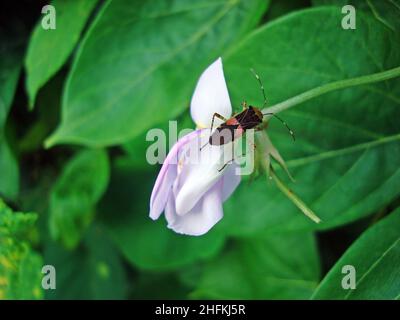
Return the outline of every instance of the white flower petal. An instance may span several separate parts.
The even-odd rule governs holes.
[[[239,185],[241,180],[241,176],[237,174],[236,173],[236,169],[240,167],[235,163],[229,166],[228,166],[222,178],[223,189],[222,190],[222,201],[225,202],[231,195],[238,186]]]
[[[169,196],[171,192],[171,189],[175,180],[177,176],[177,165],[168,165],[164,175],[163,175],[162,179],[159,183],[156,193],[155,191],[152,192],[156,195],[152,196],[152,201],[150,207],[150,212],[149,216],[154,220],[158,219],[162,212],[163,212]]]
[[[223,71],[222,60],[223,59],[219,58],[207,68],[200,77],[194,92],[191,102],[191,115],[194,122],[196,123],[197,127],[204,128],[210,128],[212,119],[214,113],[218,113],[227,118],[229,118],[232,112],[232,108],[226,83]],[[216,118],[215,123],[217,126],[222,121]]]
[[[209,189],[222,177],[224,173],[231,165],[227,165],[224,170],[220,171],[224,163],[225,159],[224,147],[207,145],[197,154],[198,158],[191,153],[187,159],[191,161],[184,164],[183,168],[175,182],[174,189],[174,195],[176,199],[176,211],[178,215],[184,215],[191,210]],[[208,140],[209,129],[204,129],[202,136],[202,141],[195,144],[193,140],[185,146],[192,151],[198,151],[198,145],[204,145],[204,141]],[[197,159],[199,161],[193,161]]]
[[[165,215],[168,222],[168,227],[178,233],[195,236],[199,236],[206,233],[223,217],[222,200],[221,198],[222,194],[222,183],[216,183],[213,187],[206,192],[203,197],[188,213],[183,216],[177,215],[174,209],[175,207],[173,196],[169,198],[165,211]]]
[[[170,227],[170,225],[173,225],[176,220],[177,216],[175,209],[175,201],[173,196],[171,194],[170,197],[169,197],[164,211],[165,217],[168,223],[168,227]]]
[[[163,163],[162,167],[158,175],[154,186],[152,192],[150,200],[150,217],[154,220],[158,219],[164,209],[172,187],[175,180],[177,176],[177,161],[178,155],[184,145],[185,145],[190,141],[196,138],[201,132],[199,129],[181,138],[171,149]]]

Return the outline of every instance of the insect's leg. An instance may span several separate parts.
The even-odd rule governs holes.
[[[233,159],[227,162],[219,169],[218,168],[218,172],[221,172],[229,163],[233,161]]]
[[[227,165],[231,163],[235,160],[234,155],[231,160],[227,161],[219,170],[218,168],[218,172],[221,172]]]
[[[215,118],[217,118],[225,122],[227,121],[227,119],[218,113],[214,113],[213,117],[212,118],[211,125],[210,134],[209,138],[211,136],[213,128]],[[208,140],[200,149],[200,152],[209,142]]]
[[[225,122],[227,121],[227,119],[218,113],[214,113],[214,114],[212,118],[211,127],[210,134],[211,136],[211,131],[212,133],[214,123],[215,117]]]
[[[209,142],[208,140],[204,145],[200,147],[200,151],[202,151],[202,150]]]
[[[254,70],[254,69],[251,68],[250,70],[253,74],[257,80],[259,82],[260,86],[263,96],[264,100],[262,109],[263,108],[267,105],[267,100],[263,84],[260,77],[259,76]]]
[[[234,161],[234,143],[235,145],[234,141],[230,142],[232,143],[232,156],[231,160],[227,161],[219,170],[218,168],[218,172],[220,172],[230,163]]]
[[[233,139],[232,144],[232,151],[231,154],[233,160],[234,158],[234,148],[235,142]]]
[[[218,168],[218,172],[222,171],[228,164],[232,163],[235,159],[234,156],[232,159],[228,161],[219,169]],[[242,157],[246,154],[244,152],[240,157]]]
[[[244,101],[241,103],[242,109],[242,110],[246,110],[248,108],[247,103],[248,102]]]
[[[233,148],[234,148],[232,145],[232,159],[228,161],[219,169],[218,170],[219,172],[223,170],[227,165],[231,163],[235,160],[234,156],[234,152]],[[252,145],[254,149],[256,148],[256,144],[252,143],[251,145]],[[246,155],[246,154],[244,151],[240,157],[242,157]]]

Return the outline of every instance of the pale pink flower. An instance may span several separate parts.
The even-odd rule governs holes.
[[[237,164],[229,164],[224,170],[220,171],[224,148],[220,146],[212,146],[208,145],[199,152],[194,152],[208,140],[212,116],[216,112],[228,118],[232,115],[232,109],[223,72],[222,61],[220,57],[204,71],[197,84],[191,103],[191,116],[199,129],[179,139],[170,151],[165,160],[154,185],[150,201],[150,217],[156,221],[164,211],[169,228],[178,233],[196,236],[202,235],[209,231],[223,216],[223,203],[233,192],[240,183],[240,176],[236,172]],[[214,127],[221,123],[217,118]],[[192,162],[194,156],[198,158]]]

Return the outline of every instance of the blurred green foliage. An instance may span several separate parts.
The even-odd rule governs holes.
[[[33,250],[29,244],[30,234],[38,215],[31,213],[14,212],[6,206],[4,202],[0,199],[0,299],[39,299],[43,297],[43,291],[41,285],[42,276],[41,271],[43,265],[43,261],[41,256]]]
[[[0,42],[0,199],[0,244],[0,299],[124,299],[128,298],[295,299],[398,299],[400,294],[399,209],[400,183],[399,78],[336,91],[317,97],[284,112],[283,116],[296,132],[297,141],[293,144],[284,128],[272,119],[268,131],[296,180],[287,184],[324,220],[319,226],[308,220],[272,183],[261,176],[250,183],[245,179],[224,206],[225,218],[203,237],[189,237],[176,234],[167,228],[164,219],[154,222],[148,216],[150,194],[159,168],[146,162],[146,132],[154,126],[168,130],[168,121],[178,119],[178,129],[194,127],[187,110],[198,76],[217,57],[222,56],[226,78],[233,106],[237,111],[242,100],[254,105],[262,103],[259,88],[249,71],[252,66],[261,76],[271,105],[326,83],[384,71],[400,66],[400,1],[350,1],[357,9],[357,29],[344,31],[341,26],[343,0],[290,1],[238,0],[77,1],[55,0],[53,4],[57,13],[56,30],[43,30],[41,9],[46,3],[25,1],[5,7],[1,12]],[[341,289],[342,266],[350,263],[357,268],[359,290],[352,292]],[[57,289],[43,291],[41,270],[45,263],[56,267]]]
[[[2,176],[0,180],[0,193],[9,198],[14,199],[17,195],[19,187],[19,170],[14,156],[10,149],[5,136],[5,130],[6,120],[9,112],[16,87],[22,62],[21,46],[18,42],[18,39],[14,38],[4,30],[0,29],[0,39],[1,43],[0,58],[0,171]]]
[[[78,244],[82,234],[91,222],[95,211],[94,207],[103,194],[107,186],[109,178],[109,165],[107,155],[103,150],[85,150],[75,155],[65,166],[59,178],[55,183],[50,195],[50,230],[53,238],[59,240],[68,248],[74,248]]]

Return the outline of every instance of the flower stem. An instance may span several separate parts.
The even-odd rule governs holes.
[[[270,173],[271,171],[271,175],[270,175],[279,188],[296,206],[308,217],[312,220],[317,223],[321,223],[321,220],[308,206],[281,181],[275,173],[273,169],[271,167]]]
[[[361,85],[373,83],[383,81],[400,76],[400,66],[395,68],[391,69],[381,72],[363,76],[349,79],[341,80],[322,85],[302,93],[289,99],[262,110],[263,113],[278,113],[299,104],[326,93],[337,90],[351,87]]]

